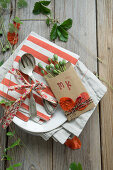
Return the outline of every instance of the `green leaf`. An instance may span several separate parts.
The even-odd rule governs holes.
[[[0,104],[5,104],[5,100],[3,98],[0,102]],[[2,61],[1,60],[1,62],[2,62]]]
[[[34,6],[33,13],[33,14],[37,15],[41,13],[41,4],[38,2],[36,2]]]
[[[52,1],[38,1],[45,6],[48,6],[51,2]]]
[[[7,43],[5,46],[6,51],[7,50],[11,48],[10,47]]]
[[[0,2],[2,7],[5,8],[7,8],[7,3],[5,2]]]
[[[5,102],[5,105],[8,106],[10,105],[9,102]]]
[[[9,32],[11,33],[15,32],[15,28],[14,24],[10,23],[9,26]]]
[[[3,34],[3,31],[1,29],[0,31],[0,36],[4,35]]]
[[[14,164],[13,167],[19,167],[23,164],[21,163],[16,163],[18,164]]]
[[[3,47],[1,51],[4,53],[6,52],[6,49],[4,48]]]
[[[49,8],[46,7],[41,4],[41,13],[45,15],[51,14],[49,13],[51,12]]]
[[[18,8],[22,8],[27,7],[28,4],[27,1],[23,0],[18,0],[17,5]]]
[[[12,144],[12,145],[7,148],[7,150],[14,148],[14,147],[19,145],[20,143],[20,139],[17,140],[17,141]]]
[[[78,170],[78,167],[76,163],[74,162],[70,164],[69,170]]]
[[[6,170],[14,170],[13,166],[8,167],[10,168],[6,168]]]
[[[79,162],[78,165],[78,170],[82,170],[82,166]]]
[[[10,3],[12,1],[10,0],[6,0],[6,3]]]
[[[4,62],[4,61],[3,59],[0,63],[0,66],[2,66]],[[0,102],[0,104],[4,104],[2,103]]]
[[[60,26],[57,27],[57,32],[58,36],[61,41],[66,42],[68,41],[68,32]]]
[[[16,101],[6,101],[2,99],[0,102],[0,104],[5,104],[6,106],[10,106]],[[5,60],[0,61],[3,62]]]
[[[17,23],[23,24],[20,20],[20,18],[18,17],[16,17],[12,20]]]
[[[8,155],[3,155],[3,158],[6,158],[8,160],[12,160],[12,158]]]
[[[50,26],[50,19],[48,18],[47,17],[46,22],[47,26]]]
[[[49,3],[48,1],[40,1],[35,3],[35,5],[34,5],[33,14],[37,15],[40,14],[41,12],[42,14],[47,15],[50,14],[51,11],[50,11],[50,9],[44,6],[47,6],[47,4]],[[46,4],[46,5],[45,5]]]
[[[51,33],[50,31],[50,36],[51,40],[55,40],[57,37],[57,23],[55,23],[52,28]]]
[[[7,132],[6,136],[7,135],[8,136],[14,136],[15,132],[16,131],[12,132]]]
[[[72,19],[70,18],[66,20],[60,25],[63,29],[67,30],[71,28],[72,26]]]

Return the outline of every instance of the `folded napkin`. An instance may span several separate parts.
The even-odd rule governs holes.
[[[52,137],[57,141],[58,141],[63,144],[64,144],[67,139],[73,135],[77,136],[78,137],[82,131],[86,124],[88,120],[94,111],[97,105],[106,92],[107,90],[107,89],[93,73],[89,70],[88,69],[81,61],[78,61],[76,66],[75,67],[76,72],[77,72],[79,77],[81,78],[82,82],[86,88],[89,94],[93,100],[94,104],[95,104],[95,108],[81,115],[77,118],[76,119],[69,122],[65,122],[60,128],[55,131],[48,132],[42,135],[42,137],[46,140],[47,140],[51,137]]]
[[[10,75],[9,70],[12,66],[12,62],[13,63],[13,67],[18,69],[18,62],[21,56],[25,53],[31,53],[35,58],[36,56],[36,62],[42,62],[45,67],[46,60],[45,62],[45,57],[52,57],[54,53],[58,54],[58,56],[62,56],[61,60],[63,58],[75,65],[76,63],[75,69],[87,90],[93,101],[96,107],[98,103],[103,96],[107,90],[106,88],[94,74],[90,71],[88,69],[82,62],[78,61],[79,57],[79,56],[69,51],[64,49],[45,39],[36,34],[36,33],[32,32],[22,43],[15,51],[13,55],[8,59],[0,69],[0,72],[2,72],[2,75],[0,75],[0,80],[2,80],[2,82],[0,85],[0,96],[7,98],[7,89],[4,94],[4,86],[6,90],[8,85],[9,87],[9,82],[7,83],[7,80],[16,84],[14,76]],[[47,140],[51,137],[56,141],[58,141],[63,144],[64,144],[66,140],[74,135],[79,136],[88,120],[92,114],[95,108],[81,115],[76,119],[69,122],[66,121],[64,124],[57,128],[51,131],[46,133],[42,133],[38,134],[34,133],[34,135],[39,135],[45,139],[46,140]],[[39,107],[39,112],[41,109],[41,113],[43,113],[43,116],[41,117],[42,114],[40,114],[40,117],[49,120],[51,118],[50,117],[47,113],[42,110],[44,110],[40,103],[36,103],[38,104],[37,110]],[[28,121],[29,117],[27,113],[23,113],[21,109],[17,115],[17,116],[24,120],[24,121]],[[35,77],[40,79],[41,81],[42,82],[46,84],[45,80],[44,79],[39,73],[39,71],[35,71]],[[18,98],[20,94],[16,92],[15,92],[14,96]],[[28,111],[28,101],[26,100],[24,104],[24,106],[26,105]],[[5,74],[5,79],[6,81],[3,81],[3,79]],[[11,96],[8,94],[10,99]]]

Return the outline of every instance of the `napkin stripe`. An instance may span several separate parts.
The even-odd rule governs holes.
[[[16,116],[26,122],[29,120],[29,117],[26,116],[19,111],[17,111]]]
[[[74,64],[76,64],[76,63],[78,60],[70,55],[53,46],[35,37],[31,35],[28,35],[30,36],[26,39],[40,46],[53,53],[56,54],[64,59],[68,60],[69,61]]]
[[[36,58],[48,64],[49,64],[48,59],[49,57],[45,56],[47,55],[44,55],[33,49],[32,48],[25,45],[23,45],[21,49],[23,51],[27,53],[30,53],[31,54]]]

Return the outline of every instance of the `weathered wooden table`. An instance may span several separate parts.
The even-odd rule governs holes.
[[[22,149],[17,148],[9,153],[14,157],[14,162],[22,162],[22,167],[16,169],[29,170],[68,170],[69,164],[72,162],[81,162],[84,170],[113,170],[113,114],[112,116],[113,108],[113,91],[108,87],[108,92],[104,97],[96,110],[93,115],[88,122],[81,135],[80,134],[80,139],[82,143],[82,148],[79,150],[72,150],[68,148],[64,145],[59,144],[52,140],[45,141],[39,137],[34,136],[27,133],[20,129],[16,126],[12,124],[12,129],[15,129],[17,134],[25,144],[26,146],[22,145]],[[54,18],[58,18],[61,22],[69,17],[73,19],[73,25],[71,29],[70,28],[70,33],[74,35],[75,39],[70,35],[67,43],[59,42],[61,41],[56,40],[55,43],[80,55],[80,60],[86,64],[91,71],[99,74],[100,79],[103,79],[108,82],[113,86],[113,49],[112,45],[113,41],[113,1],[111,0],[52,0],[50,7],[53,10]],[[18,16],[23,20],[23,24],[19,32],[19,41],[15,48],[19,45],[30,32],[33,31],[48,39],[49,39],[50,29],[46,27],[45,19],[46,17],[42,15],[35,16],[32,13],[33,6],[36,0],[28,0],[28,8],[18,9],[16,7],[16,0],[12,0],[10,14],[9,16],[6,16],[6,24],[11,21],[14,16]],[[1,146],[0,154],[1,156],[1,151],[5,146],[9,146],[13,139],[6,137],[6,132],[0,127],[0,148]],[[2,161],[0,164],[0,170],[4,170],[8,165],[7,161]],[[100,63],[97,57],[102,59],[103,63]]]

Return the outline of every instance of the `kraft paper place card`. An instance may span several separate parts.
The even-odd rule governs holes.
[[[47,74],[45,77],[48,84],[55,96],[57,100],[63,109],[66,116],[68,120],[69,121],[76,118],[82,114],[94,108],[95,105],[94,104],[87,91],[87,90],[82,83],[82,82],[78,76],[75,70],[69,61],[66,65],[66,71],[65,71],[54,77],[49,77]],[[74,106],[68,111],[65,109],[68,105],[69,109],[72,104]],[[62,101],[61,100],[62,98]],[[61,104],[62,103],[62,106]]]

